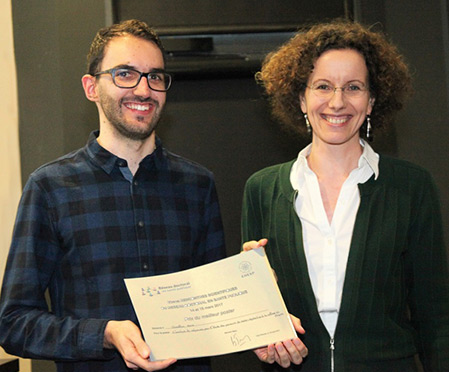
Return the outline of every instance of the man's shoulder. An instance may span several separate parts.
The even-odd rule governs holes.
[[[197,162],[174,153],[164,148],[164,153],[168,163],[170,171],[182,174],[191,175],[195,175],[209,178],[213,179],[213,173],[209,169]]]
[[[84,147],[71,152],[61,156],[40,166],[36,169],[30,174],[30,178],[37,182],[42,180],[58,178],[64,177],[73,174],[78,171],[79,172],[80,168],[85,168],[86,163],[86,159]]]

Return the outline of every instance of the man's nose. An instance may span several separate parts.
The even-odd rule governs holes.
[[[146,76],[142,76],[138,84],[134,89],[134,94],[138,95],[139,96],[143,96],[147,97],[151,95],[151,90],[149,86],[148,77]]]

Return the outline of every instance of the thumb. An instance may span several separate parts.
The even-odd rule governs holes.
[[[144,359],[149,359],[150,355],[150,349],[149,347],[143,339],[142,339],[139,334],[139,337],[135,337],[132,341],[138,354]]]
[[[266,238],[262,238],[264,239],[260,239],[258,242],[258,247],[262,247],[267,245],[268,241],[268,239]]]
[[[296,331],[301,334],[305,334],[305,331],[301,324],[301,323],[300,319],[291,314],[289,314],[293,325]]]

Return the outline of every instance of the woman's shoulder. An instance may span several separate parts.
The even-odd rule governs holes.
[[[398,184],[411,186],[414,183],[422,185],[423,183],[429,182],[433,183],[433,179],[429,171],[423,167],[407,160],[397,158],[385,155],[381,155],[379,161],[379,170],[380,178]]]
[[[385,172],[389,172],[393,171],[398,172],[414,173],[419,174],[429,174],[429,171],[423,167],[410,161],[386,155],[381,155],[379,161],[379,166],[381,170],[385,170]]]
[[[289,174],[292,166],[295,160],[292,160],[287,162],[273,165],[264,168],[252,174],[249,178],[247,182],[250,183],[257,183],[275,179],[282,178],[284,174]]]

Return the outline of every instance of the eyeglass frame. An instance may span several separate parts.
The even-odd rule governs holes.
[[[344,85],[341,87],[336,87],[331,84],[331,83],[324,81],[318,81],[317,83],[313,84],[311,85],[313,86],[306,85],[307,88],[311,89],[314,94],[319,98],[331,98],[335,94],[338,89],[340,89],[342,93],[345,97],[359,97],[357,96],[345,95],[345,90],[351,86],[352,85],[354,85],[354,82],[349,82]],[[326,96],[327,92],[324,95],[320,96],[318,92],[319,90],[315,88],[320,85],[322,85],[320,84],[326,85],[332,88],[333,92]],[[370,90],[369,87],[362,82],[358,82],[364,87],[359,90],[362,93]]]
[[[98,72],[91,76],[97,77],[103,74],[110,74],[113,82],[116,87],[123,89],[131,89],[136,88],[144,76],[147,80],[147,84],[150,89],[154,91],[161,92],[167,92],[171,86],[173,79],[172,75],[163,70],[159,69],[154,69],[148,72],[142,72],[130,67],[116,67]],[[126,87],[118,85],[115,80],[115,75],[117,70],[130,70],[136,72],[140,74],[136,84],[130,87]],[[149,75],[155,73],[162,73],[169,77],[169,81],[165,90],[154,89],[150,84]]]

